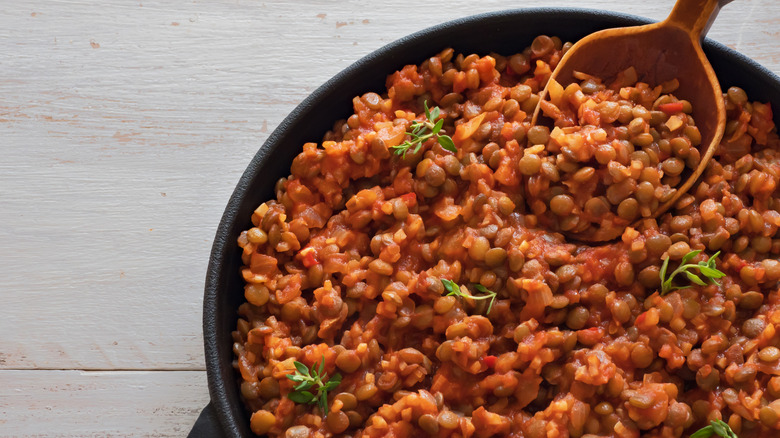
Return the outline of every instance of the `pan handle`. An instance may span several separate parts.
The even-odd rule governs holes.
[[[202,411],[189,434],[188,433],[188,438],[221,438],[226,436],[219,422],[216,410],[211,402]]]

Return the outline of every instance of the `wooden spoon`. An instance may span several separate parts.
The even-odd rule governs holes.
[[[698,166],[678,188],[675,195],[655,211],[652,217],[657,217],[670,208],[681,196],[687,192],[704,171],[717,148],[724,132],[726,121],[726,115],[722,92],[717,78],[701,47],[701,40],[715,18],[720,8],[733,0],[678,0],[667,19],[663,22],[640,26],[608,29],[591,34],[580,40],[567,51],[551,75],[550,81],[554,80],[565,86],[575,81],[573,71],[586,73],[606,80],[633,66],[637,72],[639,80],[653,86],[677,78],[680,84],[674,95],[692,103],[693,116],[702,136],[700,148],[701,160]],[[602,241],[614,239],[623,233],[621,229],[613,232],[604,230],[587,236],[575,235],[578,239],[590,241]],[[532,126],[536,123],[541,106],[537,105],[532,118]],[[548,90],[546,86],[540,96],[540,103],[545,97]]]

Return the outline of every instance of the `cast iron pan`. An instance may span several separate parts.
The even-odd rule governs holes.
[[[448,47],[453,47],[456,52],[486,54],[490,52],[513,54],[529,45],[534,37],[541,34],[555,35],[566,41],[574,41],[590,33],[605,28],[649,23],[647,19],[621,14],[593,10],[541,8],[514,10],[478,15],[449,22],[415,33],[390,44],[362,58],[317,89],[285,118],[257,153],[242,176],[227,206],[218,228],[212,250],[206,279],[203,315],[203,330],[209,389],[211,401],[203,411],[189,434],[189,438],[210,437],[253,437],[249,427],[249,417],[240,400],[237,375],[231,365],[233,358],[231,333],[237,324],[237,308],[244,302],[243,281],[239,274],[242,263],[236,239],[240,232],[251,227],[250,215],[259,204],[272,198],[275,181],[290,174],[290,164],[305,142],[320,142],[324,134],[336,120],[348,117],[352,112],[352,98],[370,91],[383,92],[386,76],[407,64],[416,64]],[[743,87],[750,98],[775,103],[775,122],[780,124],[780,78],[755,62],[720,44],[707,40],[704,49],[716,72],[724,90],[731,86]]]

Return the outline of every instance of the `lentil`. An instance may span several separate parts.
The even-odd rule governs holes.
[[[762,349],[758,354],[759,359],[765,362],[772,362],[777,361],[780,357],[780,349],[773,346],[769,346]]]

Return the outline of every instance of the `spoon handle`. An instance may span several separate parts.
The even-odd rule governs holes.
[[[706,34],[721,8],[733,0],[678,0],[666,21],[667,24],[672,24],[684,29],[689,33],[694,40],[699,41]]]

